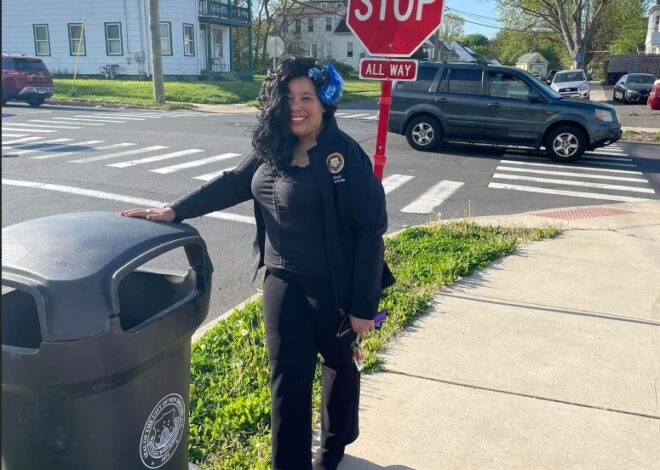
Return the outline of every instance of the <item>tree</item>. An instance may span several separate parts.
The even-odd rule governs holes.
[[[438,30],[438,38],[446,42],[449,42],[457,39],[464,35],[464,21],[462,17],[451,13],[449,13],[443,16],[440,28]]]
[[[589,53],[590,46],[601,20],[603,12],[610,0],[499,0],[498,8],[501,20],[507,27],[520,30],[553,32],[559,34],[572,61],[572,67],[586,66],[594,55]]]
[[[483,57],[488,57],[490,54],[490,40],[485,36],[481,34],[470,34],[465,36],[460,40],[468,46],[478,54]]]

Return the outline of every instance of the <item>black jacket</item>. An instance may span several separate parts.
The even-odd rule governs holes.
[[[356,317],[371,319],[375,316],[383,288],[393,284],[394,278],[383,261],[384,245],[382,236],[387,228],[387,215],[383,187],[374,174],[370,160],[357,142],[340,130],[333,119],[327,121],[317,138],[317,145],[308,151],[311,166],[321,191],[324,209],[327,250],[331,272],[332,288],[336,306]],[[224,209],[253,198],[251,187],[252,178],[261,161],[253,151],[233,170],[224,174],[174,202],[171,206],[176,212],[177,220],[187,219]],[[253,281],[258,270],[264,264],[265,228],[261,212],[255,201],[255,214],[257,230],[253,251]]]

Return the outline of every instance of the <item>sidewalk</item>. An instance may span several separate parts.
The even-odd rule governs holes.
[[[349,446],[340,470],[549,469],[660,469],[660,201],[537,212],[504,217],[476,218],[477,223],[516,224],[526,226],[558,225],[566,230],[559,238],[527,244],[514,254],[438,293],[429,312],[392,343],[386,354],[385,371],[362,377],[360,438]]]

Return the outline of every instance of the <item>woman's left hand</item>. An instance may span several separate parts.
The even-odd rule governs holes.
[[[366,337],[367,333],[374,329],[374,321],[355,317],[349,314],[352,329],[362,338]]]

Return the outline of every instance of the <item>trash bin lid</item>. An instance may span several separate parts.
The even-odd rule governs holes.
[[[110,317],[117,312],[117,302],[113,300],[113,290],[121,279],[112,278],[123,267],[144,257],[146,253],[164,246],[169,246],[178,240],[184,244],[196,239],[204,246],[197,230],[187,224],[154,222],[122,216],[114,212],[84,212],[55,215],[26,221],[2,229],[2,268],[3,284],[28,291],[37,298],[37,305],[41,304],[44,311],[39,313],[45,340],[69,340],[92,336],[110,331]]]

